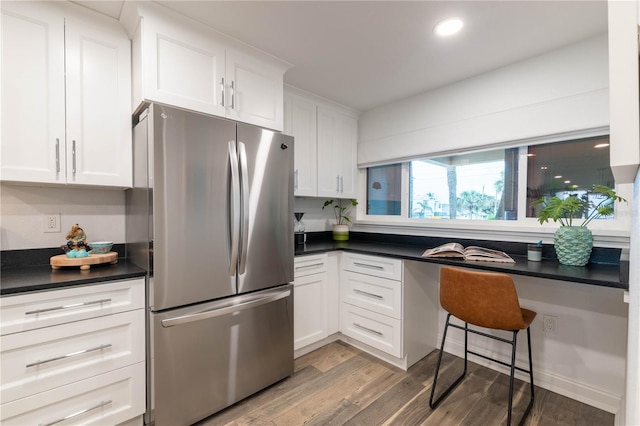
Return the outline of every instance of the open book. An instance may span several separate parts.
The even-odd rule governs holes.
[[[448,243],[425,251],[422,255],[422,257],[457,257],[472,261],[487,261],[494,262],[515,263],[515,261],[508,255],[504,252],[477,246],[471,246],[465,247],[458,243]]]

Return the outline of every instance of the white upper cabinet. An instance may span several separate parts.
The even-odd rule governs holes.
[[[38,183],[51,183],[127,187],[131,186],[130,43],[126,34],[117,21],[68,3],[50,2],[2,2],[2,15],[3,59],[2,64],[2,180]]]
[[[18,3],[2,2],[2,115],[1,176],[3,180],[34,182],[66,182],[64,153],[65,143],[64,15],[53,9],[42,8],[30,3]]]
[[[320,105],[318,109],[318,147],[317,151],[318,161],[318,197],[357,198],[357,119],[349,114],[343,113],[339,109]]]
[[[285,126],[284,133],[294,136],[294,196],[317,196],[317,108],[315,103],[306,98],[287,92],[285,96]]]
[[[71,183],[130,187],[132,178],[132,138],[130,93],[131,89],[130,43],[124,30],[116,20],[106,25],[97,25],[92,21],[74,17],[66,20],[65,32],[66,48],[66,115],[67,181]]]
[[[121,20],[133,39],[133,106],[135,110],[144,102],[159,102],[199,112],[228,118],[280,131],[283,129],[283,75],[290,65],[228,37],[204,25],[155,4],[125,2]]]
[[[295,137],[294,196],[312,196],[343,198],[357,198],[357,116],[356,112],[294,88],[287,87],[285,94],[285,127],[284,132]]]

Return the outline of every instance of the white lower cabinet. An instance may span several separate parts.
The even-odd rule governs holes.
[[[295,258],[294,270],[294,351],[326,338],[328,334],[327,327],[327,254],[307,256]]]
[[[341,255],[341,274],[340,331],[346,337],[346,341],[405,370],[432,351],[437,346],[438,296],[437,276],[436,282],[423,271],[419,263],[385,257],[355,254],[346,252]]]
[[[8,425],[53,424],[68,417],[64,424],[118,424],[135,418],[145,412],[144,278],[65,289],[0,297],[0,312],[2,316],[0,392],[0,423]]]
[[[408,261],[382,256],[375,256],[346,252],[333,252],[324,254],[295,257],[294,272],[294,349],[298,357],[332,340],[340,339],[400,368],[406,369],[428,354],[437,347],[438,317],[438,278],[420,262]]]

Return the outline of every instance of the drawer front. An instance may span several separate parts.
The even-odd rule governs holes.
[[[341,284],[341,301],[347,303],[378,313],[392,317],[400,320],[402,317],[402,287],[400,282],[352,272],[346,270],[343,275],[343,280]]]
[[[315,255],[296,257],[294,260],[294,276],[297,278],[303,276],[327,271],[327,257],[326,253],[321,255]]]
[[[375,348],[399,358],[403,357],[401,332],[401,321],[396,319],[365,310],[342,302],[341,323],[341,332],[346,335]]]
[[[1,314],[0,335],[3,335],[57,325],[85,319],[138,309],[144,308],[144,278],[132,280],[127,280],[27,294],[0,297],[0,310]]]
[[[144,309],[82,321],[0,337],[0,362],[1,370],[0,403],[10,402],[38,392],[41,392],[144,360]]]
[[[145,412],[145,377],[144,362],[136,364],[28,397],[0,405],[0,423],[6,426],[43,425],[56,424],[67,416],[71,418],[59,424],[70,425],[113,425],[121,423],[140,415]]]
[[[399,259],[394,259],[385,257],[361,255],[350,253],[344,253],[343,258],[342,269],[345,270],[374,276],[396,280],[400,281],[402,278],[402,261]]]

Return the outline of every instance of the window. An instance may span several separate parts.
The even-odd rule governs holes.
[[[401,164],[395,164],[387,166],[372,167],[367,170],[367,215],[400,215],[401,211],[401,191],[402,169]]]
[[[491,220],[516,219],[517,179],[517,149],[505,149],[410,161],[409,198],[410,202],[409,217],[444,219]]]
[[[609,149],[609,136],[604,137],[583,139],[574,141],[532,146],[528,147],[527,160],[527,217],[536,217],[541,206],[535,208],[531,205],[535,200],[545,197],[557,196],[561,198],[570,195],[592,198],[597,197],[589,191],[595,183],[613,188],[615,182],[610,168]]]
[[[544,196],[570,194],[587,197],[593,197],[588,190],[595,184],[602,184],[613,188],[615,183],[609,165],[608,136],[516,148],[499,149],[412,160],[406,163],[372,167],[367,169],[367,215],[402,216],[413,219],[506,220],[518,220],[518,186],[519,174],[525,174],[527,183],[526,194],[522,194],[521,202],[526,201],[521,217],[535,217],[537,212],[531,204],[535,200]],[[401,208],[406,204],[405,214]],[[521,154],[523,162],[518,161]]]

